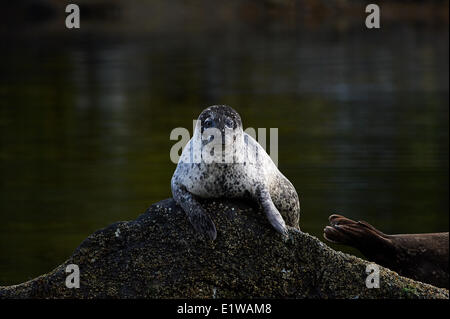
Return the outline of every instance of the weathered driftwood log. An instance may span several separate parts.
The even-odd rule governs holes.
[[[380,288],[368,289],[365,283],[367,261],[333,250],[316,238],[292,229],[289,230],[289,239],[285,240],[273,230],[262,213],[245,203],[226,201],[204,202],[217,227],[218,235],[214,242],[203,241],[193,229],[184,214],[171,198],[153,205],[135,221],[118,222],[89,236],[75,251],[67,261],[49,273],[22,284],[0,288],[0,298],[212,298],[264,297],[273,298],[449,298],[448,291],[402,277],[386,268],[380,267]],[[78,264],[80,271],[80,288],[67,288],[65,284],[67,274],[65,270],[68,264]]]

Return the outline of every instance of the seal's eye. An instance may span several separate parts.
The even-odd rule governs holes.
[[[209,118],[207,118],[203,123],[203,127],[206,128],[210,128],[212,125],[212,120]]]
[[[234,123],[232,119],[228,118],[225,120],[225,126],[228,128],[232,129],[234,127]]]

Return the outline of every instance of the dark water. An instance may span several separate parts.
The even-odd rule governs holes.
[[[229,104],[239,111],[246,127],[279,128],[279,167],[297,188],[302,202],[301,226],[303,230],[321,238],[329,214],[338,212],[352,218],[364,219],[388,233],[406,233],[448,231],[448,150],[449,136],[448,29],[398,28],[371,32],[350,31],[346,33],[270,32],[233,32],[196,36],[172,35],[131,38],[82,37],[69,40],[55,36],[19,39],[3,45],[0,57],[0,285],[15,284],[49,271],[65,260],[85,237],[96,230],[116,221],[134,219],[152,203],[170,196],[169,182],[175,166],[169,159],[169,150],[175,142],[168,137],[174,127],[191,128],[193,120],[206,105]]]

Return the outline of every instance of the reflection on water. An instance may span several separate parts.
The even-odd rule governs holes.
[[[67,258],[85,237],[94,231],[116,221],[134,219],[152,203],[170,196],[169,182],[175,166],[170,160],[169,151],[174,142],[169,139],[170,130],[180,126],[191,129],[192,121],[204,107],[213,104],[229,104],[239,111],[246,127],[279,127],[279,167],[297,188],[302,202],[301,229],[321,238],[329,214],[338,212],[355,219],[365,219],[386,232],[425,232],[448,231],[448,30],[400,29],[372,33],[352,31],[345,34],[269,33],[228,33],[194,38],[175,36],[100,41],[95,38],[65,42],[49,37],[4,47],[0,56],[0,284],[18,283],[49,271]]]

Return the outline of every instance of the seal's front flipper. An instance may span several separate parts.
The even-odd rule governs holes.
[[[177,183],[172,183],[172,191],[174,199],[183,209],[187,215],[190,222],[196,231],[204,235],[211,240],[215,240],[217,235],[216,227],[210,217],[206,213],[203,208],[190,192],[187,191],[184,186]]]
[[[203,210],[204,209],[198,209],[191,212],[187,213],[190,222],[196,231],[200,233],[205,235],[208,239],[213,240],[215,240],[217,236],[217,233],[215,225],[211,219]]]
[[[270,194],[265,188],[261,188],[257,190],[256,195],[257,199],[266,215],[271,225],[280,233],[286,236],[288,232],[287,231],[286,225],[284,220],[272,201]]]

